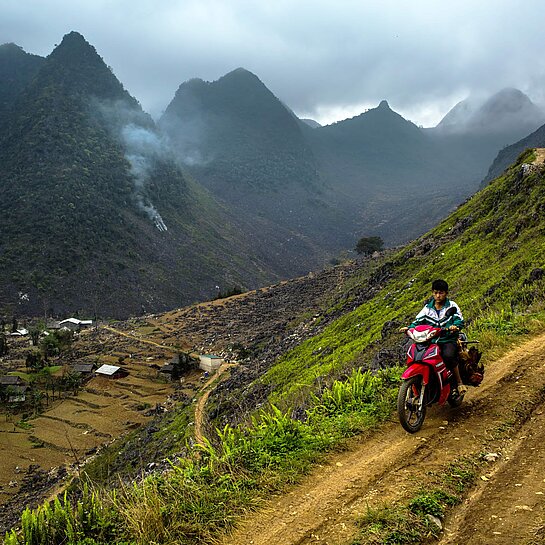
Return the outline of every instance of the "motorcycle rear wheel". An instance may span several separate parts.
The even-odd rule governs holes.
[[[406,380],[402,383],[399,390],[397,403],[398,415],[402,427],[409,433],[415,433],[422,427],[426,414],[426,406],[419,406],[419,401],[422,384],[422,376],[413,376]]]

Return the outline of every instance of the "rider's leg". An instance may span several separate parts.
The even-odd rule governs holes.
[[[458,345],[454,342],[448,342],[439,344],[441,350],[441,354],[444,362],[448,369],[452,372],[457,385],[458,391],[461,395],[467,392],[467,387],[463,383],[460,374],[458,364]]]

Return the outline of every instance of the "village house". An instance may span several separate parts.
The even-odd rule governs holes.
[[[200,365],[199,363],[199,368],[205,371],[210,372],[217,370],[221,365],[223,363],[223,359],[219,356],[213,355],[199,355]]]
[[[69,329],[73,331],[78,331],[84,328],[89,327],[93,325],[93,320],[80,320],[76,318],[69,318],[59,322],[60,327]]]
[[[75,373],[77,373],[83,376],[83,377],[87,377],[91,375],[93,371],[94,365],[95,364],[89,363],[87,364],[76,364],[71,366],[71,370]]]
[[[61,325],[59,321],[51,319],[48,319],[46,323],[46,330],[57,330],[61,329]]]
[[[19,328],[15,331],[10,333],[11,336],[21,336],[19,337],[25,336],[29,334],[29,331],[25,328]]]
[[[122,369],[121,367],[104,364],[95,371],[95,375],[114,379],[118,378],[122,378],[128,374],[126,370]]]
[[[0,387],[7,386],[13,386],[18,385],[23,383],[22,379],[18,376],[6,375],[4,376],[0,376]]]
[[[193,358],[189,354],[183,353],[178,353],[173,356],[169,362],[163,365],[160,369],[160,373],[168,375],[173,379],[177,379],[184,374],[188,372],[195,366]]]
[[[28,387],[19,376],[5,375],[7,376],[0,376],[0,398],[4,399],[11,403],[24,401],[26,397],[26,391]]]
[[[21,403],[26,401],[26,393],[28,389],[28,385],[18,385],[9,388],[7,392],[8,394],[8,400],[7,398],[8,403]]]

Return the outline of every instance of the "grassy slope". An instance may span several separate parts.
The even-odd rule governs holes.
[[[315,383],[318,379],[367,357],[374,349],[373,341],[380,340],[383,325],[392,319],[403,325],[411,321],[429,295],[430,281],[442,277],[448,280],[452,296],[461,307],[472,335],[479,335],[485,342],[487,330],[516,329],[516,312],[524,312],[539,304],[543,290],[542,281],[529,283],[528,278],[533,269],[545,266],[545,247],[542,243],[545,231],[542,221],[545,208],[545,190],[542,173],[521,177],[520,162],[532,160],[528,152],[504,175],[465,203],[433,230],[387,258],[376,267],[393,271],[392,278],[376,296],[331,324],[319,335],[307,341],[285,356],[263,376],[262,380],[276,385],[270,401],[294,401],[298,391]],[[369,277],[363,277],[359,281],[364,284]]]

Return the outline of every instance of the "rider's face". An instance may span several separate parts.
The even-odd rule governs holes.
[[[433,289],[432,293],[435,303],[442,305],[445,301],[447,296],[447,292],[444,291],[434,290]]]

